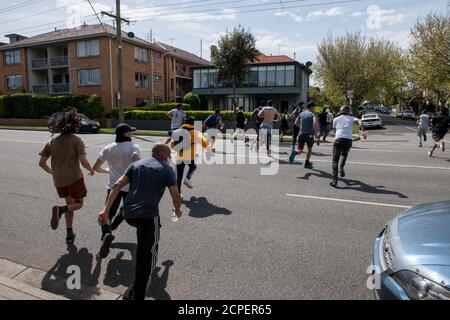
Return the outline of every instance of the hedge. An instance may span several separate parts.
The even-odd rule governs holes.
[[[104,109],[101,103],[101,98],[95,95],[90,96],[80,95],[71,95],[53,96],[37,94],[16,94],[10,95],[0,96],[0,117],[11,118],[19,118],[38,119],[48,117],[53,113],[63,111],[66,107],[71,106],[76,107],[80,113],[82,113],[91,118],[96,118],[101,117]]]
[[[125,111],[124,114],[125,119],[136,120],[167,120],[167,112],[163,111],[147,111],[138,109],[134,109],[129,111]],[[204,120],[210,115],[215,113],[212,111],[186,111],[187,117],[192,116],[196,118],[196,120]],[[222,111],[221,116],[223,120],[227,120],[231,121],[233,118],[233,111]],[[119,117],[118,116],[118,110],[114,109],[111,115],[115,118]],[[248,112],[244,112],[245,118],[250,119],[252,113]]]
[[[141,107],[134,108],[137,110],[154,111],[169,111],[176,108],[179,103],[157,103],[153,104],[146,104]],[[183,103],[182,102],[183,108],[183,110],[191,110],[191,106],[189,104]]]

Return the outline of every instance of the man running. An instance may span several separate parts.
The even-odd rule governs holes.
[[[297,140],[299,133],[299,128],[296,124],[296,120],[300,114],[303,110],[303,106],[306,104],[302,101],[301,101],[291,114],[292,124],[291,128],[292,132],[292,150],[289,159],[289,163],[293,164],[296,154],[296,150]]]
[[[367,135],[364,129],[362,120],[351,115],[351,107],[346,105],[345,105],[340,108],[340,115],[334,119],[333,126],[336,130],[335,140],[333,146],[332,166],[333,174],[333,178],[329,185],[337,188],[338,178],[338,166],[340,169],[340,173],[341,177],[345,177],[344,167],[353,141],[352,132],[354,122],[358,122],[359,126],[359,135],[363,134],[363,138],[366,139]],[[339,165],[340,158],[341,160]]]
[[[159,204],[167,186],[173,201],[174,211],[179,218],[182,214],[181,207],[181,198],[177,186],[175,173],[168,163],[172,151],[167,145],[157,144],[152,148],[152,157],[143,159],[130,165],[125,172],[113,186],[104,208],[99,214],[98,221],[102,224],[106,222],[113,204],[123,187],[129,184],[129,193],[125,200],[123,211],[125,220],[130,225],[136,228],[137,242],[135,274],[134,283],[123,295],[123,300],[144,300],[151,275],[156,266],[160,233]]]
[[[319,136],[317,142],[318,146],[320,144],[320,140],[323,135],[323,141],[321,142],[326,142],[326,138],[328,134],[329,130],[328,125],[328,112],[327,114],[328,109],[324,108],[321,110],[323,111],[318,114],[319,126]]]
[[[220,109],[215,109],[214,114],[215,115],[211,115],[206,118],[203,125],[206,129],[206,131],[213,129],[216,129],[220,131],[222,130],[224,125],[223,120],[220,114]],[[213,133],[209,132],[207,135],[210,144],[212,149],[212,152],[216,152],[214,147],[216,139],[215,135]]]
[[[209,144],[201,132],[194,129],[195,119],[194,117],[187,117],[184,124],[179,130],[174,131],[171,142],[171,147],[176,149],[177,153],[177,161],[176,165],[177,169],[177,184],[179,193],[181,194],[181,184],[183,180],[185,166],[187,164],[189,168],[183,183],[190,189],[194,188],[191,181],[193,175],[197,168],[195,161],[197,155],[196,152],[196,145],[197,143],[201,144],[203,148],[209,148]],[[188,141],[184,141],[184,137],[189,137]]]
[[[266,139],[267,154],[270,158],[271,154],[271,142],[272,136],[273,122],[277,117],[278,116],[278,112],[273,106],[273,102],[270,100],[267,101],[267,106],[262,108],[260,112],[258,113],[258,117],[262,119],[262,122],[260,128],[262,131]]]
[[[171,121],[170,130],[168,133],[169,136],[165,143],[167,143],[166,144],[170,142],[172,132],[177,129],[181,127],[185,118],[186,118],[186,112],[182,110],[183,105],[181,103],[177,104],[176,109],[173,109],[167,113],[167,115],[170,121]]]
[[[39,153],[40,157],[39,165],[43,170],[52,175],[54,183],[59,197],[65,199],[66,205],[62,206],[52,206],[51,228],[55,231],[58,227],[60,218],[64,214],[67,227],[66,244],[73,244],[76,235],[72,230],[74,212],[82,208],[83,204],[83,200],[87,194],[82,172],[80,168],[80,163],[88,171],[88,175],[93,176],[94,172],[86,156],[85,146],[82,140],[74,134],[79,128],[81,119],[76,108],[68,107],[60,117],[54,117],[50,118],[49,128],[52,133],[61,133],[57,136],[52,138],[45,146],[43,150]],[[51,167],[48,166],[47,161],[51,157]]]
[[[433,141],[432,148],[428,153],[431,158],[436,148],[440,148],[444,153],[445,149],[445,145],[444,138],[448,131],[448,128],[450,121],[448,108],[444,107],[431,122],[432,136]]]
[[[286,110],[281,114],[280,125],[280,142],[283,142],[283,139],[284,135],[288,134],[290,128],[289,127],[289,123],[290,119],[287,110]]]
[[[259,145],[260,135],[259,137],[260,131],[260,127],[262,123],[262,119],[258,116],[263,107],[265,107],[266,103],[264,100],[261,100],[259,105],[253,112],[252,111],[251,118],[254,122],[254,124],[256,128],[257,137],[256,140],[257,151],[259,151]]]
[[[425,143],[427,140],[427,134],[429,127],[430,116],[427,114],[427,110],[425,108],[417,121],[418,129],[417,128],[417,133],[419,140],[419,147],[422,147],[422,136]]]
[[[234,142],[232,141],[237,140],[238,135],[241,134],[242,134],[244,142],[246,142],[245,128],[246,126],[247,120],[245,117],[244,113],[244,109],[241,105],[237,111],[236,116],[236,126],[234,134],[233,134],[231,142]]]
[[[303,153],[304,147],[306,143],[308,149],[304,166],[304,168],[309,169],[313,169],[313,164],[310,160],[312,155],[312,150],[314,143],[314,137],[317,137],[319,128],[319,124],[317,116],[313,113],[316,105],[313,101],[307,104],[306,110],[299,114],[296,120],[296,124],[299,128],[298,143],[298,148],[296,152],[292,154],[289,160],[290,163],[293,163],[295,156]]]
[[[108,197],[114,184],[124,173],[127,168],[134,162],[140,160],[140,147],[136,144],[132,143],[132,132],[136,130],[127,124],[123,123],[118,125],[115,130],[116,137],[115,142],[107,146],[100,151],[99,156],[93,168],[96,172],[109,174],[109,182],[107,188],[107,197]],[[101,258],[106,258],[109,252],[110,245],[114,239],[112,232],[120,225],[123,220],[122,214],[116,214],[121,202],[124,203],[129,190],[128,184],[121,189],[109,212],[108,221],[101,226],[102,234],[101,238],[102,244],[99,254]],[[108,168],[102,168],[104,162],[108,162]]]

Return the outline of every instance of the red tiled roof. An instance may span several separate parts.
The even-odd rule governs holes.
[[[276,63],[280,63],[295,62],[295,60],[285,55],[277,55],[267,56],[262,54],[258,56],[257,57],[258,60],[256,60],[251,64],[257,64]]]
[[[167,50],[174,56],[180,60],[183,60],[192,63],[196,65],[211,65],[211,62],[205,59],[199,57],[187,51],[166,44],[161,42],[157,42],[161,47]]]
[[[96,24],[94,25],[87,25],[69,29],[61,29],[38,35],[18,41],[12,44],[1,45],[0,50],[26,46],[37,45],[51,42],[64,41],[75,38],[80,38],[105,35],[116,36],[116,29],[108,24],[104,24],[104,28],[101,24]],[[123,41],[131,41],[138,44],[151,47],[162,52],[168,51],[170,50],[164,50],[159,46],[150,43],[140,38],[136,37],[130,39],[126,32],[122,32]]]

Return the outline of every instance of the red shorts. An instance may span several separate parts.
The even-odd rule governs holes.
[[[56,187],[57,191],[60,198],[65,198],[70,197],[76,200],[84,199],[87,195],[87,191],[84,183],[84,179],[82,178],[72,184],[68,186],[62,187]]]

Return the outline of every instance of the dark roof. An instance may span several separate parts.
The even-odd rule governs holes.
[[[108,24],[100,25],[102,24],[96,24],[94,25],[84,25],[69,29],[60,29],[38,35],[18,41],[12,44],[1,46],[1,50],[19,47],[30,46],[54,42],[65,41],[72,39],[87,38],[97,36],[116,36],[116,29]],[[123,41],[128,41],[155,49],[164,52],[168,52],[159,46],[150,43],[140,38],[136,37],[130,39],[126,32],[122,32]]]
[[[211,62],[205,59],[201,58],[196,55],[189,52],[176,47],[171,46],[161,42],[156,42],[156,44],[160,46],[163,49],[169,51],[169,55],[170,54],[177,58],[177,59],[186,61],[192,63],[196,65],[211,65]]]

